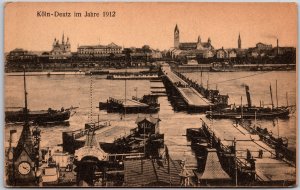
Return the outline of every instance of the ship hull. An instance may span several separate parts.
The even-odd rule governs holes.
[[[57,111],[51,110],[53,111],[29,111],[28,114],[28,120],[31,121],[38,123],[52,122],[56,122],[68,120],[70,117],[70,111]],[[6,111],[5,114],[5,121],[8,122],[24,122],[26,117],[25,114],[25,112],[21,111]]]
[[[246,111],[242,113],[243,112],[237,111],[227,111],[221,112],[223,111],[215,112],[207,112],[206,116],[209,118],[212,117],[212,118],[223,119],[235,119],[241,117],[245,118],[246,119],[255,119],[253,118],[262,119],[266,119],[283,118],[287,118],[289,115],[289,110],[287,109],[278,109],[276,110],[271,110],[265,111],[263,110],[255,112],[256,111]]]

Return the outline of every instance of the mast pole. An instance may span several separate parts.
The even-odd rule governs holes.
[[[276,99],[277,109],[278,107],[278,99],[277,86],[277,79],[276,82]]]
[[[276,118],[277,122],[277,127],[278,139],[279,141],[279,129],[278,118]]]
[[[202,77],[203,73],[202,70],[202,66],[201,69],[201,86],[203,86]]]
[[[272,92],[272,87],[270,82],[270,90],[271,100],[272,110],[274,107],[273,99]]]
[[[289,107],[288,96],[288,92],[286,92],[286,95],[287,107]]]
[[[236,188],[238,186],[238,182],[237,171],[237,155],[236,152],[237,152],[236,148],[237,150],[236,143],[237,142],[235,136],[234,138],[234,142],[233,140],[234,148],[234,156],[235,160],[234,158],[235,166],[235,182]]]
[[[25,66],[25,64],[23,69],[24,75],[23,73],[24,81],[24,90],[25,104],[25,125],[28,125],[28,108],[27,97],[26,82],[26,81]]]
[[[243,119],[243,109],[242,96],[241,97],[241,119]]]

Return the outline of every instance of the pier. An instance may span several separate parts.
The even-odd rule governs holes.
[[[193,82],[186,79],[179,73],[176,73],[171,70],[170,66],[164,65],[162,68],[162,72],[165,76],[164,81],[165,87],[166,85],[167,92],[171,98],[171,101],[173,101],[173,106],[176,110],[180,111],[182,110],[186,110],[190,112],[198,112],[210,110],[211,106],[215,107],[221,105],[213,102],[220,102],[225,105],[227,105],[228,96],[223,96],[213,90],[209,90],[205,89],[201,86],[201,87]],[[222,98],[222,101],[218,100]]]
[[[217,149],[220,162],[223,168],[235,181],[236,185],[253,185],[262,186],[269,185],[284,186],[288,184],[291,185],[295,183],[296,167],[291,163],[285,160],[282,156],[278,156],[276,148],[271,147],[261,140],[258,135],[252,134],[238,124],[212,122],[211,120],[205,118],[201,120],[201,128],[195,129],[188,129],[187,136],[194,138],[194,142],[192,139],[192,144],[197,145],[201,142],[201,136],[208,140],[208,146],[211,146]]]

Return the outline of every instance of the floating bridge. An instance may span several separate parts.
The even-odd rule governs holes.
[[[213,103],[202,95],[195,89],[189,84],[172,71],[170,67],[167,65],[163,65],[162,68],[163,75],[165,76],[164,81],[165,86],[166,86],[169,97],[173,103],[173,107],[177,110],[179,111],[181,110],[185,110],[193,112],[201,111],[205,111],[209,110],[212,105],[213,107]]]

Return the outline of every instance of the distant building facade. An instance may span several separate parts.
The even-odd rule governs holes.
[[[90,45],[80,46],[77,48],[77,52],[78,56],[83,57],[93,56],[96,57],[106,56],[112,54],[121,54],[122,52],[122,47],[117,45],[113,42],[107,45]]]
[[[227,50],[228,54],[228,58],[236,58],[237,56],[237,51],[234,49],[229,49],[231,50]]]
[[[220,49],[216,50],[216,58],[219,59],[224,59],[228,57],[228,54],[227,49],[226,51],[223,47]]]
[[[200,37],[199,35],[198,38],[197,42],[181,42],[180,44],[180,33],[178,25],[176,25],[174,31],[174,47],[175,49],[184,50],[196,50],[194,49],[201,50],[211,50],[215,48],[211,45],[211,40],[212,39],[208,38],[207,42],[202,42]]]
[[[29,62],[33,62],[37,57],[37,55],[30,52],[21,48],[17,48],[13,50],[8,53],[6,57],[6,61],[10,63],[14,63]]]
[[[60,43],[55,37],[52,47],[52,49],[49,54],[49,59],[66,59],[70,57],[71,55],[71,46],[68,36],[66,41],[65,43],[64,35],[63,33],[62,38],[62,42]]]
[[[261,51],[262,50],[272,50],[272,45],[270,44],[265,44],[260,42],[256,44],[256,46],[257,50]]]

